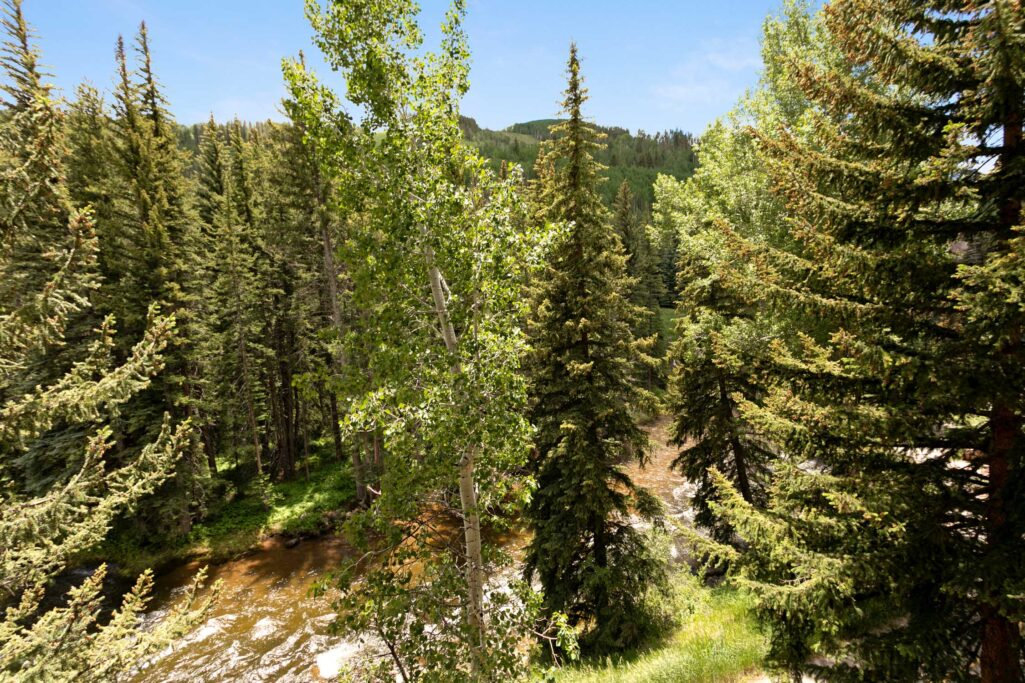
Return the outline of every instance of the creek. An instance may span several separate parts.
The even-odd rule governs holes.
[[[361,643],[328,633],[333,616],[331,593],[315,598],[310,595],[311,588],[350,555],[351,549],[342,538],[331,536],[303,541],[290,549],[282,539],[270,539],[242,558],[209,567],[209,583],[221,581],[220,593],[203,623],[132,679],[137,683],[161,682],[296,682],[335,680],[345,664],[361,653]],[[668,516],[690,521],[689,498],[693,491],[686,481],[668,468],[677,451],[666,445],[668,422],[663,419],[648,427],[652,442],[651,460],[644,469],[632,464],[623,468],[639,484],[665,501]],[[190,561],[158,577],[147,619],[160,619],[189,586],[202,564]],[[509,545],[522,545],[525,539],[517,533],[502,541]],[[672,549],[674,558],[678,556],[675,545]]]

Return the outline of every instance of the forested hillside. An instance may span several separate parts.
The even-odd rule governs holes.
[[[692,174],[697,164],[694,135],[677,130],[648,134],[642,131],[632,134],[624,128],[596,126],[605,137],[605,147],[595,153],[596,159],[607,167],[604,180],[600,185],[600,192],[607,204],[611,204],[622,182],[628,182],[635,198],[635,209],[648,213],[654,201],[653,185],[660,173],[683,181]],[[551,138],[550,127],[558,122],[555,118],[514,124],[500,131],[481,128],[474,119],[460,116],[459,125],[464,135],[498,171],[502,164],[517,164],[523,168],[528,178],[534,178],[534,168],[541,142]],[[183,149],[197,155],[203,134],[204,124],[179,127],[178,140]],[[254,127],[252,122],[241,122],[243,137],[247,137],[249,129]]]
[[[606,166],[605,179],[599,186],[599,192],[607,204],[611,204],[622,182],[628,182],[635,197],[637,209],[648,212],[654,200],[653,186],[658,174],[664,174],[683,181],[692,174],[697,164],[694,138],[691,134],[676,130],[648,134],[642,131],[632,134],[624,128],[595,126],[604,136],[605,147],[595,152],[596,160]],[[503,162],[520,164],[532,178],[540,143],[551,138],[550,127],[560,122],[554,118],[514,124],[499,132],[480,128],[472,118],[461,117],[460,126],[468,140],[497,167]]]
[[[452,0],[436,41],[425,41],[418,6],[404,0],[310,0],[304,6],[315,44],[340,88],[327,86],[301,53],[281,60],[283,121],[179,123],[159,75],[165,63],[145,23],[112,43],[108,83],[57,92],[29,20],[43,2],[0,0],[0,681],[610,681],[737,682],[749,680],[1025,683],[1025,221],[1025,11],[1019,1],[787,0],[763,22],[759,80],[697,138],[676,130],[652,135],[596,125],[578,46],[570,41],[560,109],[549,117],[490,132],[459,113],[471,73],[464,1]]]

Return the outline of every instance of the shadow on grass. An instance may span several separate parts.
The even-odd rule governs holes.
[[[735,589],[724,587],[712,589],[706,588],[681,575],[676,579],[685,583],[682,588],[686,611],[673,630],[644,648],[601,659],[586,660],[558,671],[555,678],[558,683],[642,683],[726,683],[743,680],[760,666],[767,649],[767,641],[751,613],[751,597]]]

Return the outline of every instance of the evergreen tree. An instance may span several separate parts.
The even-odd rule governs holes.
[[[655,185],[657,220],[677,233],[679,302],[676,340],[668,354],[673,368],[669,383],[668,405],[673,419],[673,442],[682,449],[673,466],[698,485],[694,502],[699,523],[712,529],[719,540],[731,539],[731,528],[712,512],[710,504],[716,498],[709,470],[713,467],[732,482],[747,503],[763,508],[771,478],[771,466],[780,452],[763,427],[746,416],[745,405],[760,405],[767,393],[769,380],[782,370],[774,366],[771,344],[788,341],[792,328],[814,329],[815,320],[798,318],[793,311],[773,305],[741,250],[733,248],[738,242],[786,248],[794,243],[787,229],[783,202],[773,193],[765,162],[760,158],[751,126],[797,125],[807,105],[783,71],[791,50],[825,49],[804,3],[786,2],[781,16],[767,20],[761,48],[766,68],[758,88],[744,97],[736,109],[711,125],[701,137],[698,169],[685,183],[663,175]]]
[[[597,190],[602,169],[592,156],[600,146],[600,135],[583,119],[582,107],[586,99],[575,44],[570,51],[567,88],[563,107],[567,120],[552,127],[554,138],[546,152],[554,170],[542,194],[549,220],[566,224],[567,232],[540,277],[530,330],[532,352],[528,367],[531,390],[531,418],[537,430],[533,467],[537,484],[528,512],[534,535],[527,553],[527,575],[540,577],[548,610],[565,612],[573,624],[593,625],[585,642],[598,649],[623,648],[637,641],[642,622],[641,600],[649,586],[659,586],[663,568],[645,546],[645,536],[630,523],[631,512],[651,520],[658,515],[658,505],[646,492],[635,487],[619,465],[626,457],[645,462],[649,443],[633,412],[644,398],[634,379],[634,369],[643,361],[643,352],[631,332],[639,311],[626,297],[635,283],[627,275],[626,257]]]
[[[659,318],[660,302],[664,295],[664,287],[652,244],[647,231],[635,208],[635,197],[628,182],[624,181],[619,188],[612,208],[613,222],[627,256],[627,274],[634,281],[629,300],[641,310],[632,331],[636,339],[652,339],[654,357],[661,357],[665,350],[665,339]],[[650,364],[642,370],[647,385],[650,389],[654,383],[654,370]]]
[[[206,231],[205,236],[212,240],[202,246],[209,248],[214,246],[210,228],[214,225],[215,217],[221,209],[227,194],[225,185],[226,175],[226,151],[221,130],[212,116],[203,128],[199,137],[198,152],[196,163],[196,206],[198,215]]]
[[[709,470],[715,468],[732,482],[747,503],[763,507],[774,449],[755,424],[745,419],[739,404],[760,402],[766,390],[765,373],[770,369],[765,343],[775,337],[774,320],[760,304],[758,294],[743,277],[735,275],[747,265],[733,258],[723,236],[724,225],[755,238],[775,216],[759,210],[769,193],[768,185],[755,185],[755,191],[744,195],[742,204],[731,204],[719,183],[742,184],[744,168],[758,170],[751,136],[718,122],[705,132],[699,152],[700,168],[685,184],[663,177],[656,186],[656,213],[665,214],[679,232],[679,298],[676,338],[668,353],[672,365],[667,404],[673,423],[672,442],[682,449],[672,465],[698,486],[694,498],[697,524],[713,529],[718,539],[729,540],[732,530],[712,513],[709,503],[716,498]]]
[[[68,153],[66,159],[68,189],[74,202],[79,205],[88,205],[92,207],[96,224],[102,226],[111,224],[110,193],[111,121],[102,96],[96,88],[83,83],[77,88],[75,100],[70,103],[67,118]]]
[[[779,467],[766,513],[757,512],[720,478],[724,514],[752,547],[739,560],[748,584],[758,592],[760,613],[772,625],[771,661],[785,670],[811,672],[822,680],[948,680],[1021,682],[1025,532],[1022,323],[1020,266],[1022,254],[1020,190],[1025,164],[1022,136],[1025,15],[1017,2],[883,2],[879,0],[834,0],[823,14],[832,56],[795,49],[782,66],[812,106],[797,124],[763,127],[757,136],[773,184],[787,204],[794,243],[788,247],[744,240],[733,242],[769,299],[815,321],[791,344],[771,344],[778,381],[760,405],[746,405],[746,418],[767,429],[796,466]]]
[[[130,71],[123,41],[119,38],[116,54],[118,71],[114,93],[114,126],[112,162],[111,223],[101,231],[102,262],[110,265],[100,296],[121,323],[124,340],[135,340],[142,334],[150,304],[157,301],[165,312],[177,314],[183,334],[177,344],[165,355],[166,370],[156,382],[134,399],[124,421],[115,424],[120,444],[129,450],[152,437],[165,410],[180,417],[195,416],[196,366],[190,359],[190,346],[197,335],[198,323],[194,309],[198,280],[193,279],[196,242],[195,219],[190,206],[182,156],[177,147],[177,135],[153,74],[146,26],[142,25],[135,45],[141,67],[141,79]],[[177,535],[189,532],[193,519],[203,514],[209,469],[198,442],[179,460],[173,477],[135,519],[146,533]]]
[[[258,233],[266,249],[273,306],[273,354],[277,358],[282,397],[286,389],[296,394],[295,408],[300,414],[294,421],[276,420],[280,431],[293,433],[292,445],[302,442],[304,456],[312,434],[330,439],[336,460],[342,461],[344,453],[334,374],[331,370],[338,343],[338,334],[331,313],[328,273],[333,273],[334,283],[338,286],[339,274],[334,262],[334,246],[339,228],[326,211],[327,190],[311,146],[304,142],[303,128],[292,123],[272,126],[254,144],[252,159],[254,189],[252,193],[257,210]],[[279,437],[278,442],[284,444],[289,440]],[[280,413],[284,417],[288,411],[281,408]],[[325,236],[329,243],[325,250]]]
[[[217,424],[220,439],[212,445],[225,455],[241,450],[253,461],[258,480],[265,476],[264,384],[266,347],[262,343],[267,327],[264,320],[268,298],[264,290],[266,272],[262,272],[251,208],[241,205],[248,202],[244,192],[236,190],[236,167],[246,162],[234,158],[244,150],[235,147],[236,132],[232,131],[232,151],[228,150],[221,139],[221,131],[211,118],[201,137],[198,193],[200,214],[204,219],[205,244],[210,261],[204,265],[208,282],[202,298],[204,335],[197,343],[197,355],[203,364],[203,375],[205,379],[203,409],[212,415],[205,421]]]
[[[163,624],[144,633],[136,629],[153,578],[146,572],[124,598],[119,609],[100,625],[104,565],[68,593],[62,606],[47,609],[42,602],[47,586],[76,556],[102,542],[116,516],[130,510],[166,478],[189,435],[187,423],[173,429],[166,417],[156,439],[140,449],[137,456],[112,469],[106,459],[113,445],[108,421],[161,370],[162,354],[173,334],[173,318],[153,318],[125,361],[119,365],[112,357],[114,321],[107,319],[79,360],[52,381],[44,382],[38,368],[49,366],[65,344],[69,322],[89,309],[89,294],[95,286],[97,246],[89,212],[74,209],[68,191],[63,163],[65,144],[61,110],[38,68],[38,57],[19,0],[2,2],[4,92],[8,95],[0,120],[0,266],[5,286],[0,293],[0,539],[0,681],[108,679],[125,672],[142,657],[164,647],[185,627],[195,623],[191,596],[174,610]],[[27,486],[21,474],[25,457],[65,460],[62,475],[41,489]],[[75,424],[77,450],[65,443],[57,455],[52,454],[54,429]]]

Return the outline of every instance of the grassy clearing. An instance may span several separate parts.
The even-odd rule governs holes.
[[[587,662],[558,671],[554,679],[559,683],[727,683],[745,680],[759,668],[767,648],[767,642],[750,613],[751,600],[748,595],[731,588],[707,589],[696,585],[686,585],[691,608],[672,633],[662,642],[646,650],[596,662]]]
[[[252,492],[238,496],[221,506],[205,519],[197,524],[182,541],[168,546],[148,547],[128,538],[110,540],[94,551],[95,559],[116,563],[131,575],[150,567],[158,567],[193,558],[216,562],[232,558],[250,550],[265,538],[273,534],[304,535],[318,534],[324,530],[329,514],[349,509],[354,495],[354,486],[349,468],[333,460],[319,461],[314,457],[311,467],[309,482],[301,472],[295,480],[271,483],[271,506],[265,506],[260,497]]]
[[[658,312],[658,316],[660,328],[665,336],[667,343],[671,344],[677,338],[676,329],[676,323],[677,313],[674,308],[666,307],[661,307]]]

